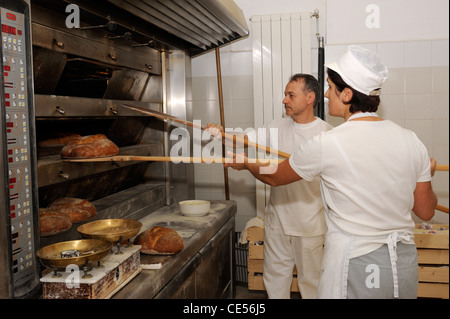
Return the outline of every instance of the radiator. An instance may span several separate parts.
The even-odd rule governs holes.
[[[301,12],[302,13],[279,14],[254,16],[250,19],[252,24],[253,70],[254,114],[255,128],[259,128],[271,120],[283,117],[284,109],[282,102],[284,95],[284,88],[292,74],[299,73],[311,73],[312,64],[311,55],[311,12]],[[263,217],[266,204],[269,195],[270,187],[258,181],[256,185],[256,200],[257,216]]]

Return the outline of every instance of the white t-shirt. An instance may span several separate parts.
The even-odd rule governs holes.
[[[414,236],[414,223],[411,215],[414,202],[413,194],[417,182],[431,181],[429,156],[425,147],[414,133],[388,120],[382,121],[349,121],[308,141],[289,158],[290,164],[297,174],[306,180],[313,180],[316,176],[320,176],[323,199],[329,210],[329,217],[343,231],[358,236],[383,236],[395,232],[403,232]],[[371,252],[360,248],[359,254]]]
[[[323,212],[323,205],[320,192],[319,178],[315,178],[312,182],[303,180],[287,185],[275,187],[271,187],[269,200],[266,207],[264,220],[267,225],[273,228],[282,228],[285,235],[292,236],[316,236],[324,234],[326,230]],[[332,126],[319,118],[312,122],[305,124],[300,124],[293,121],[292,118],[284,118],[271,121],[264,126],[269,134],[272,128],[278,128],[278,150],[292,154],[304,143],[309,139],[325,131],[332,129]]]

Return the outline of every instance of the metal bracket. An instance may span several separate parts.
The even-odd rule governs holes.
[[[103,29],[105,28],[109,30],[109,31],[113,31],[116,30],[117,26],[117,23],[114,21],[110,20],[104,25],[92,26],[84,27],[80,27],[79,30],[97,29]]]

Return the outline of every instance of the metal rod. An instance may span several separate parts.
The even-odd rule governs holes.
[[[221,73],[220,52],[220,48],[216,46],[215,50],[216,60],[217,75],[218,87],[219,99],[220,115],[221,125],[224,129],[225,127],[224,111],[223,98],[222,80]],[[225,192],[226,200],[230,200],[229,191],[228,169],[224,167],[224,169]],[[222,146],[222,154],[225,155],[225,143],[223,143]]]
[[[322,37],[318,37],[318,42],[319,46],[318,51],[318,80],[322,88],[319,102],[317,112],[318,117],[322,119],[323,120],[325,120],[324,103],[324,85],[325,81],[324,68],[324,55],[325,57],[324,48],[324,38]]]
[[[162,78],[162,85],[163,99],[162,108],[164,113],[167,113],[168,109],[167,102],[167,70],[166,61],[167,57],[165,51],[161,51],[161,56],[162,64],[161,62]],[[166,205],[172,205],[172,176],[171,165],[169,161],[164,164],[165,170],[165,177]],[[166,120],[164,123],[164,131],[163,135],[164,139],[164,155],[168,157],[170,153],[169,142],[169,124]]]
[[[313,17],[316,18],[316,36],[319,37],[319,10],[317,9],[315,9],[313,13],[311,13],[310,17],[313,18]]]
[[[98,29],[106,28],[110,31],[112,31],[116,30],[117,26],[117,24],[115,21],[111,21],[111,20],[106,23],[108,24],[103,25],[91,26],[81,27],[77,29],[81,30]]]
[[[322,90],[321,95],[319,99],[318,107],[316,111],[316,115],[323,120],[325,120],[324,103],[324,82],[325,84],[324,77],[324,37],[320,37],[319,26],[319,10],[315,9],[313,13],[309,16],[316,19],[316,36],[318,43],[318,82],[320,83]]]

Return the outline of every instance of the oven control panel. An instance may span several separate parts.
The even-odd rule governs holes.
[[[30,149],[33,145],[30,140],[30,104],[31,98],[29,94],[28,72],[27,57],[26,35],[27,30],[24,14],[0,7],[1,13],[1,23],[2,91],[2,109],[0,113],[4,116],[3,123],[4,131],[1,135],[6,136],[6,145],[3,146],[4,158],[7,174],[6,186],[9,191],[9,202],[5,211],[0,212],[10,218],[10,240],[12,283],[14,287],[24,285],[27,281],[34,280],[36,269],[35,244],[34,239],[36,230],[33,219],[32,160]]]

